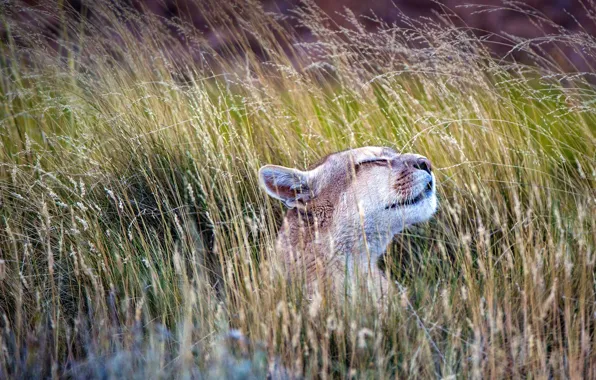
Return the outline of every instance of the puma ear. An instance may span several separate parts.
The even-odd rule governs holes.
[[[314,197],[311,186],[312,179],[311,173],[275,165],[265,165],[259,171],[259,185],[272,197],[282,201],[288,208],[292,208],[296,207],[297,202],[306,202],[310,200]]]

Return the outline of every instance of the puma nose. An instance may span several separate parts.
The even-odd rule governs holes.
[[[425,157],[421,157],[417,158],[413,165],[413,167],[417,169],[426,171],[429,175],[430,173],[431,175],[432,167],[430,160]]]

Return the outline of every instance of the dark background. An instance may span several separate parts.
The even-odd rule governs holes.
[[[374,17],[389,25],[405,26],[404,16],[424,23],[444,19],[458,26],[471,28],[475,34],[484,38],[489,49],[498,57],[523,61],[524,55],[511,50],[515,38],[534,39],[542,54],[551,58],[565,72],[594,72],[595,59],[592,53],[596,48],[596,39],[592,39],[592,44],[578,43],[575,36],[596,36],[596,7],[592,0],[531,0],[520,2],[497,0],[316,0],[312,1],[335,22],[334,28],[352,27],[345,17],[346,8],[350,10],[369,31],[378,28],[379,24],[369,19]],[[149,12],[165,19],[181,19],[201,31],[210,45],[217,50],[228,42],[219,37],[223,34],[208,23],[209,12],[200,6],[202,0],[128,0],[125,2],[142,12]],[[290,19],[295,16],[294,11],[305,5],[299,0],[257,0],[264,10],[286,16]],[[314,39],[307,29],[296,28],[295,39],[309,42]],[[48,5],[47,1],[28,0],[23,3],[32,8]],[[81,0],[68,0],[75,9],[82,9]],[[565,36],[548,41],[541,38],[550,36]],[[92,3],[87,1],[86,6],[92,10]],[[220,4],[229,4],[224,0]]]

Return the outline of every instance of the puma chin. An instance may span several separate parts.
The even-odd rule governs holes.
[[[405,226],[423,222],[431,218],[437,208],[437,201],[434,174],[430,171],[416,169],[411,175],[412,179],[408,195],[402,195],[402,192],[397,192],[396,199],[385,206],[385,210],[392,214],[391,216],[395,222],[394,222],[392,230],[395,234],[399,233]]]

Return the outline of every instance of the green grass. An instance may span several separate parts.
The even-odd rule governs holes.
[[[405,378],[596,377],[596,324],[595,91],[584,76],[516,64],[500,65],[493,61],[477,38],[447,25],[426,25],[417,29],[392,29],[378,34],[326,29],[317,12],[304,12],[302,21],[322,40],[320,45],[292,46],[276,41],[273,30],[286,42],[292,39],[273,18],[253,6],[211,12],[213,24],[221,25],[225,11],[241,13],[246,21],[227,30],[235,50],[212,51],[197,32],[180,25],[188,43],[184,47],[160,21],[131,14],[119,18],[106,4],[93,7],[93,17],[78,21],[68,10],[53,13],[60,27],[56,39],[43,38],[33,25],[17,21],[18,7],[3,9],[7,39],[1,44],[0,171],[0,377],[117,377],[140,378],[193,377],[263,377],[270,370],[308,377]],[[391,248],[387,263],[402,287],[391,292],[387,314],[379,313],[366,295],[341,303],[326,294],[310,302],[269,262],[284,209],[260,192],[255,174],[262,164],[272,163],[303,168],[327,153],[365,145],[384,145],[429,156],[436,170],[441,207],[432,222],[405,231]],[[248,49],[251,39],[260,42],[268,58],[265,64]],[[250,341],[246,344],[227,337],[230,329],[239,329]],[[305,50],[313,50],[323,63],[308,66]],[[423,40],[427,48],[413,47],[409,42]]]

